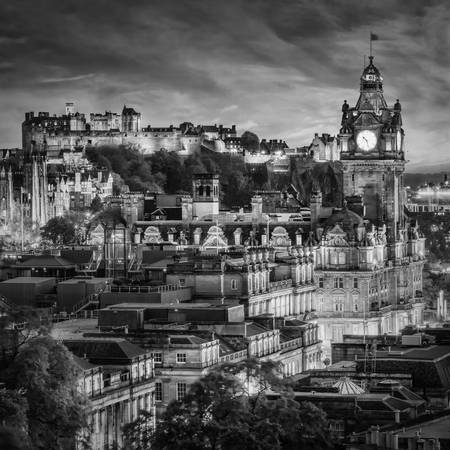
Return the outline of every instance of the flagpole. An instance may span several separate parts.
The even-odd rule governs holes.
[[[23,214],[23,189],[21,186],[20,195],[20,201],[21,219],[21,253],[23,253],[24,249],[24,233]]]
[[[372,32],[370,32],[370,39],[369,37],[370,43],[370,55],[372,58]]]

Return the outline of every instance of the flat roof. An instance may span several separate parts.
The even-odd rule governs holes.
[[[406,428],[404,432],[399,430],[395,432],[401,438],[416,437],[418,432],[420,432],[420,438],[427,438],[450,439],[450,416],[446,416],[441,418],[435,419],[428,422],[423,422],[411,427]]]
[[[118,303],[120,304],[109,305],[103,309],[113,310],[116,309],[227,309],[237,307],[242,307],[242,305],[224,304],[197,303],[172,303],[168,304],[152,303]]]
[[[96,319],[77,319],[73,320],[68,320],[55,323],[51,329],[50,333],[53,338],[58,340],[73,339],[83,339],[83,333],[92,332],[98,332],[98,326],[97,328],[98,320]]]
[[[1,282],[1,284],[36,284],[44,282],[51,280],[56,280],[55,277],[17,277],[15,278],[9,279]]]
[[[450,345],[432,345],[427,347],[391,347],[391,351],[377,351],[376,355],[377,359],[381,359],[424,360],[434,361],[450,355]]]
[[[69,285],[82,283],[91,284],[97,284],[103,282],[108,282],[112,280],[111,278],[85,278],[87,279],[81,278],[74,278],[66,280],[65,280],[58,283],[58,285],[65,284]]]

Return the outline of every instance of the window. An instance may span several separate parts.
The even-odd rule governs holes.
[[[185,287],[185,279],[180,279],[179,281],[179,285],[183,287],[184,285]]]
[[[343,312],[344,308],[344,297],[342,296],[334,296],[333,299],[334,306],[334,310],[337,312]]]
[[[321,312],[323,312],[324,301],[324,297],[323,296],[319,296],[318,299],[318,310]]]
[[[155,352],[157,353],[152,353],[152,357],[153,357],[155,363],[162,363],[162,353],[160,352]]]
[[[236,279],[232,279],[231,282],[231,289],[233,290],[237,290],[237,281]]]
[[[324,286],[324,279],[323,277],[319,277],[318,282],[318,284],[319,288],[323,288]]]
[[[359,285],[358,278],[353,278],[353,287],[355,288],[359,288]]]
[[[162,401],[162,383],[160,382],[156,382],[155,385],[155,401]]]
[[[336,277],[338,278],[334,278],[334,288],[343,288],[344,283],[343,282],[343,278],[341,277]]]
[[[186,395],[187,388],[186,383],[182,382],[178,382],[180,383],[177,383],[177,400],[182,400]]]
[[[184,353],[177,353],[176,358],[177,363],[186,363],[186,354]]]

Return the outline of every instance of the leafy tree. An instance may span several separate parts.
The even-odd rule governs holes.
[[[287,386],[280,378],[277,365],[273,363],[263,363],[253,360],[238,364],[227,364],[214,369],[192,385],[188,393],[182,401],[175,401],[169,404],[154,432],[148,432],[151,417],[142,415],[136,421],[125,428],[125,440],[129,449],[140,450],[150,448],[158,450],[195,449],[212,449],[231,450],[237,449],[260,450],[298,448],[314,449],[318,450],[330,448],[330,439],[325,413],[310,403],[300,403],[295,401]],[[267,397],[268,389],[276,389],[280,392],[272,400]]]
[[[30,447],[29,446],[26,440],[18,431],[17,429],[4,426],[0,426],[0,449],[17,450],[24,450]]]
[[[0,389],[0,423],[17,436],[20,436],[21,442],[27,442],[28,438],[27,434],[28,430],[27,411],[28,413],[28,403],[24,397],[23,392],[15,390],[4,389]],[[0,448],[7,448],[1,446],[0,444]]]
[[[1,373],[2,378],[10,392],[22,392],[28,407],[26,411],[28,430],[27,434],[35,449],[61,449],[70,448],[78,431],[86,427],[85,414],[86,403],[84,398],[77,390],[79,370],[69,350],[64,346],[48,336],[37,336],[28,341],[23,347],[7,370]],[[12,404],[9,409],[14,409]]]
[[[96,226],[95,225],[99,223],[106,224],[111,227],[116,226],[120,224],[126,224],[126,220],[122,217],[120,209],[116,208],[108,208],[103,210],[92,219],[92,225]]]
[[[90,210],[92,213],[96,213],[101,211],[103,209],[103,205],[102,201],[98,195],[92,200],[90,207]]]
[[[33,337],[47,333],[48,327],[42,324],[39,315],[36,310],[27,306],[18,306],[14,305],[8,312],[0,317],[0,370],[5,369],[14,361],[22,347]]]
[[[241,144],[245,150],[252,151],[258,151],[260,148],[260,141],[257,135],[256,134],[249,131],[245,131],[241,136]]]
[[[75,227],[72,221],[65,217],[56,217],[49,220],[43,228],[42,237],[49,240],[56,245],[65,245],[74,242],[75,238]]]

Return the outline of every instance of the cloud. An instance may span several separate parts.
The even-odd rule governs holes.
[[[222,108],[220,112],[222,113],[226,113],[229,112],[234,111],[239,108],[238,105],[234,104],[232,105],[227,106],[223,108]]]
[[[76,81],[83,80],[95,76],[95,74],[93,73],[88,73],[90,74],[85,74],[73,76],[63,77],[49,78],[45,78],[40,80],[40,83],[58,83]]]
[[[124,103],[136,106],[142,113],[144,122],[162,126],[187,120],[197,123],[210,123],[217,119],[229,124],[236,123],[241,131],[250,128],[262,137],[284,139],[292,146],[309,144],[314,132],[338,132],[342,100],[356,103],[364,54],[368,54],[368,38],[370,31],[377,33],[381,41],[374,42],[375,62],[384,75],[386,100],[391,104],[399,97],[403,106],[409,160],[421,160],[425,148],[435,161],[447,157],[440,142],[445,135],[448,139],[449,59],[449,3],[443,0],[409,0],[406,8],[402,0],[316,0],[312,2],[304,0],[231,0],[224,2],[217,0],[166,0],[162,3],[139,0],[127,5],[117,0],[93,0],[88,7],[75,0],[61,2],[16,0],[0,3],[0,15],[3,19],[0,34],[0,59],[9,65],[0,69],[0,95],[13,109],[2,108],[0,120],[2,128],[0,147],[20,145],[20,125],[24,112],[33,109],[60,113],[66,100],[75,100],[80,110],[87,113],[121,108]]]

